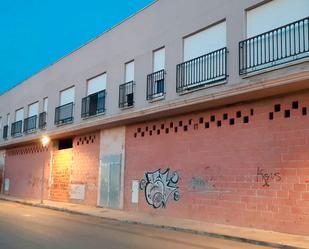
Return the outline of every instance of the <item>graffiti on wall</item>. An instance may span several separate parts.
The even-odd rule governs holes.
[[[259,168],[258,166],[257,170],[257,174],[256,179],[258,183],[261,179],[263,182],[263,187],[268,187],[270,186],[270,182],[275,181],[281,181],[281,177],[280,172],[276,171],[270,172],[266,172],[265,169]]]
[[[140,189],[144,191],[146,200],[148,204],[154,208],[166,207],[168,201],[172,198],[176,201],[180,200],[180,196],[178,184],[179,180],[179,176],[177,172],[170,174],[170,170],[169,168],[163,172],[159,169],[153,172],[149,172],[145,173],[145,178],[140,181]]]

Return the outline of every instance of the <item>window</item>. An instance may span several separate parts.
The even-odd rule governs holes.
[[[106,89],[106,79],[107,77],[105,72],[104,74],[102,74],[89,80],[88,79],[87,90],[87,96],[104,90]]]
[[[165,68],[165,48],[162,48],[153,52],[153,72],[158,72],[156,71],[164,70]]]
[[[48,106],[48,98],[47,97],[43,99],[43,112],[46,112],[47,114]]]
[[[39,112],[39,102],[35,102],[37,103],[34,103],[28,106],[28,117],[37,116]]]
[[[246,12],[247,18],[247,36],[248,38],[271,30],[279,27],[293,22],[299,20],[308,16],[309,10],[309,5],[308,0],[299,0],[295,1],[291,0],[274,0],[255,8],[250,10]]]
[[[119,107],[121,108],[132,107],[134,104],[134,61],[132,61],[125,64],[125,83],[120,85],[119,88]]]
[[[16,136],[21,135],[23,126],[24,110],[24,108],[22,108],[15,111],[15,121],[13,124],[12,122],[11,133],[12,136]]]
[[[69,149],[73,147],[73,139],[71,138],[65,138],[67,139],[62,139],[58,141],[58,150]]]
[[[209,53],[216,50],[226,47],[226,23],[225,21],[210,27],[204,30],[194,34],[184,39],[184,61],[187,61]]]
[[[147,76],[147,100],[151,100],[159,98],[165,95],[165,48],[161,48],[153,52],[153,73],[148,75]]]
[[[183,54],[184,62],[178,65],[177,64],[176,87],[177,92],[181,92],[225,80],[227,77],[227,63],[226,56],[227,58],[226,37],[226,22],[224,21],[204,30],[184,38],[184,50]]]
[[[309,19],[308,15],[309,11],[309,7],[308,0],[300,0],[296,1],[288,0],[274,0],[246,12],[247,22],[247,39],[239,43],[239,53],[240,65],[239,72],[241,75],[272,67],[286,63],[304,58],[309,56]]]
[[[60,106],[66,105],[67,104],[72,103],[74,102],[75,94],[75,87],[71,87],[71,88],[64,90],[60,92]]]
[[[7,119],[6,122],[7,120],[6,125],[10,126],[8,125],[10,125],[10,113],[8,113],[7,115]]]
[[[82,112],[81,114],[82,118],[90,117],[105,112],[105,108],[106,82],[106,73],[100,75],[89,80],[88,79],[87,86],[87,97],[83,98],[82,101]]]
[[[15,122],[20,121],[22,121],[24,117],[24,108],[22,108],[15,111]]]
[[[129,82],[134,81],[134,61],[132,61],[130,62],[125,64],[125,83]]]
[[[37,122],[39,111],[39,103],[37,102],[28,106],[28,119],[27,117],[24,121],[24,132],[28,133],[36,130],[37,126]]]
[[[75,89],[76,88],[72,87],[71,88],[64,90],[60,92],[60,106],[55,109],[55,124],[58,125],[62,124],[71,123],[73,120],[73,109],[75,94]]]

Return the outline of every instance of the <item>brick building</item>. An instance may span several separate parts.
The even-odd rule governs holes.
[[[239,1],[183,0],[159,0],[37,74],[0,96],[0,149],[5,152],[3,159],[4,174],[2,192],[8,195],[30,198],[39,198],[147,213],[155,215],[178,217],[298,234],[308,235],[309,213],[309,10],[308,0]],[[42,146],[40,140],[44,135],[52,139],[47,147]]]

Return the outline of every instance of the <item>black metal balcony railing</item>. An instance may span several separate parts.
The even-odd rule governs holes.
[[[17,121],[13,123],[12,122],[11,129],[11,136],[14,137],[18,136],[22,134],[22,125],[23,127],[22,123],[23,124],[22,120],[18,121]]]
[[[3,128],[3,139],[7,139],[8,137],[8,130],[9,126],[7,125],[6,124]]]
[[[215,83],[216,82],[224,80],[227,78],[227,47],[212,52],[193,59],[182,63],[177,65],[176,84],[176,91],[179,92],[192,89],[192,88],[199,87]]]
[[[239,74],[241,75],[272,67],[282,64],[301,59],[309,56],[309,17],[297,21],[286,25],[247,39],[239,43]]]
[[[72,102],[58,107],[56,107],[55,112],[55,124],[57,125],[69,123],[73,121],[73,107],[74,103]]]
[[[37,127],[37,115],[35,115],[30,117],[29,117],[24,120],[24,131],[25,133],[29,133],[35,131]]]
[[[47,113],[45,112],[43,112],[39,114],[39,125],[38,123],[39,129],[44,129],[46,128],[47,120]]]
[[[165,70],[161,70],[148,75],[147,76],[147,100],[151,100],[164,96],[165,92]]]
[[[119,108],[121,108],[130,107],[134,105],[134,81],[131,81],[120,85],[119,88]]]
[[[105,112],[105,101],[106,91],[104,90],[90,95],[82,99],[82,106],[81,117],[84,118],[94,116]]]

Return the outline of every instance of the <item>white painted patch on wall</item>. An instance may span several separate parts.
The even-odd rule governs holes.
[[[83,184],[71,184],[70,187],[70,197],[71,199],[80,200],[84,200],[85,198],[85,185]]]
[[[7,192],[9,191],[10,185],[10,179],[9,178],[5,178],[4,185],[4,191]]]
[[[139,198],[139,180],[133,180],[132,183],[132,191],[131,191],[132,193],[131,202],[136,204],[137,202],[138,204]]]

